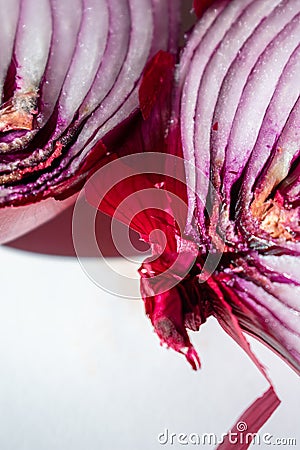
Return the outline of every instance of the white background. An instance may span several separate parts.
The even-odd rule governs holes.
[[[203,368],[198,372],[193,372],[182,356],[161,347],[144,312],[142,301],[121,299],[106,293],[93,284],[82,270],[76,258],[38,254],[0,246],[1,273],[0,336],[0,450],[90,450],[111,449],[149,450],[163,448],[196,448],[195,446],[167,445],[162,447],[156,437],[166,428],[175,433],[214,433],[220,435],[228,430],[246,407],[267,389],[267,383],[242,350],[224,333],[213,319],[203,326],[199,333],[192,333],[192,339],[200,355]],[[299,380],[295,373],[270,351],[252,340],[253,348],[269,370],[282,403],[261,431],[270,433],[277,437],[296,437],[300,446],[299,423]],[[126,261],[115,259],[115,268],[128,271]],[[134,281],[133,288],[138,296],[138,282]],[[99,271],[103,262],[94,260]],[[258,448],[271,448],[263,444]]]

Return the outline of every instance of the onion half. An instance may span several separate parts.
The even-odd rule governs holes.
[[[81,186],[91,169],[107,157],[105,145],[100,142],[119,125],[130,118],[138,107],[138,88],[143,70],[148,60],[159,50],[177,51],[180,0],[64,0],[42,0],[37,3],[32,0],[13,0],[8,6],[1,1],[0,15],[4,26],[1,30],[1,51],[0,91],[2,102],[0,109],[0,193],[1,243],[29,230],[20,224],[11,234],[5,225],[7,208],[27,205],[52,197],[60,199],[70,196]],[[35,222],[35,227],[53,215],[48,213]]]
[[[218,1],[204,13],[190,36],[178,67],[176,97],[173,116],[178,118],[182,142],[182,150],[185,161],[195,161],[195,169],[191,172],[189,163],[186,163],[187,184],[194,187],[188,191],[188,215],[186,227],[187,236],[197,242],[204,255],[212,251],[223,253],[219,267],[212,276],[218,299],[229,307],[243,329],[267,343],[298,371],[300,366],[299,276],[295,274],[300,268],[299,152],[300,148],[299,122],[300,64],[300,1],[288,1],[233,0],[229,2]],[[231,332],[221,307],[216,306],[213,313],[224,327]],[[198,199],[205,198],[205,203]]]

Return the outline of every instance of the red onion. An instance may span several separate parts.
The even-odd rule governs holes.
[[[298,370],[300,363],[300,329],[298,295],[299,277],[291,274],[292,264],[299,266],[299,206],[296,201],[297,187],[292,200],[287,194],[299,181],[299,136],[300,52],[299,47],[300,25],[300,1],[217,1],[212,8],[208,9],[190,36],[179,65],[174,118],[179,116],[183,156],[187,161],[194,160],[196,169],[192,172],[188,163],[186,173],[188,186],[195,186],[194,193],[190,189],[188,198],[189,210],[186,233],[207,251],[224,249],[221,245],[224,239],[225,248],[220,267],[213,276],[219,293],[232,310],[242,328],[264,340]],[[220,311],[214,311],[223,326],[228,327]],[[207,220],[205,208],[211,209],[211,218]],[[195,193],[207,199],[203,205]],[[196,168],[201,169],[205,176],[198,176]],[[197,223],[193,219],[197,214]]]
[[[12,213],[4,207],[27,205],[52,197],[59,199],[71,196],[83,183],[91,169],[105,159],[107,150],[101,141],[120,124],[129,118],[138,108],[138,88],[142,71],[149,58],[159,50],[176,51],[177,45],[180,0],[65,0],[61,2],[57,0],[14,0],[1,8],[1,49],[0,90],[2,101],[0,109],[0,202],[1,242],[15,237],[52,216],[63,205],[55,206],[55,200],[46,203],[53,205],[52,212],[42,205],[36,221],[22,225],[23,212],[37,214],[38,208],[19,209],[19,214],[14,210],[13,217],[19,217],[19,225],[10,231],[5,224],[10,222],[7,218]]]
[[[137,158],[124,159],[117,170],[124,173],[124,180],[109,184],[101,171],[101,178],[94,177],[86,187],[86,194],[89,201],[101,210],[122,221],[140,233],[142,239],[151,244],[153,255],[140,267],[141,289],[147,313],[162,343],[185,355],[195,370],[201,364],[189,338],[188,329],[197,331],[209,316],[214,316],[225,330],[249,355],[263,374],[271,383],[265,370],[252,352],[243,332],[249,333],[269,346],[299,373],[300,367],[300,311],[298,298],[300,294],[300,207],[299,199],[300,177],[299,153],[300,149],[299,119],[300,61],[300,0],[219,0],[207,9],[190,34],[175,71],[172,110],[169,114],[168,78],[161,74],[168,61],[154,61],[144,76],[142,91],[148,91],[146,121],[130,134],[123,148],[125,154],[137,152],[166,152],[163,163],[155,153],[145,155],[144,177]],[[278,405],[279,401],[272,388],[246,412],[253,432],[263,424]],[[144,195],[146,189],[162,191],[155,213],[151,203],[147,205]],[[187,205],[185,209],[174,200],[174,194]],[[180,156],[185,168],[185,177],[183,181]],[[158,77],[166,88],[156,86]],[[156,158],[159,162],[157,170],[153,164]],[[145,109],[143,94],[141,108]],[[141,172],[136,176],[136,166]],[[131,167],[135,170],[130,178]]]

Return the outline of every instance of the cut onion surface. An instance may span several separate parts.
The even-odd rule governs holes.
[[[90,170],[106,158],[106,147],[102,142],[109,133],[117,132],[118,126],[129,119],[138,108],[138,88],[143,70],[148,60],[159,50],[177,51],[180,0],[66,0],[62,2],[58,0],[13,0],[8,5],[1,0],[1,30],[0,91],[2,103],[0,107],[0,192],[1,242],[23,233],[21,222],[19,231],[11,234],[4,228],[6,208],[28,205],[51,197],[62,199],[71,195],[82,185]]]

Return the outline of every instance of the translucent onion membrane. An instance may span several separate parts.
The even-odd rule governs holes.
[[[179,0],[38,0],[12,0],[8,3],[0,0],[1,27],[0,32],[1,51],[0,62],[0,200],[1,242],[11,239],[48,219],[70,203],[46,198],[51,197],[61,200],[75,192],[93,167],[106,156],[106,148],[100,141],[132,114],[138,108],[138,87],[142,71],[149,58],[159,50],[176,51],[179,19]],[[41,206],[28,205],[42,200]]]

